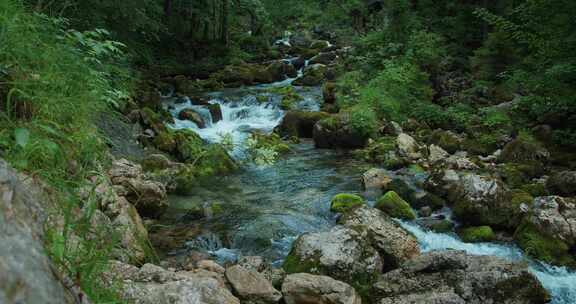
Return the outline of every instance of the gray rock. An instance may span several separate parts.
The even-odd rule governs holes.
[[[249,303],[261,304],[272,303],[277,303],[282,297],[281,293],[272,286],[270,281],[269,281],[261,274],[255,271],[246,269],[239,265],[235,265],[227,269],[225,275],[228,281],[232,286],[237,295],[243,300]]]
[[[300,273],[287,276],[282,286],[282,292],[284,296],[284,300],[286,304],[308,304],[312,303],[319,304],[361,304],[361,298],[351,286],[343,282],[335,280],[329,277]]]
[[[546,185],[550,193],[565,196],[572,196],[576,195],[576,171],[563,171],[553,174],[548,180]]]
[[[382,261],[380,255],[370,244],[365,231],[359,231],[343,226],[335,226],[330,231],[314,233],[307,233],[300,236],[294,243],[291,251],[284,264],[284,270],[288,273],[297,273],[304,272],[325,275],[350,283],[354,282],[359,278],[365,278],[366,282],[371,280],[382,270]]]
[[[398,151],[401,156],[406,157],[412,160],[421,159],[422,155],[420,151],[420,147],[414,138],[409,135],[405,133],[401,133],[396,140]]]
[[[188,271],[177,272],[166,270],[161,267],[150,264],[146,264],[140,268],[130,265],[117,262],[111,262],[107,275],[108,283],[112,284],[116,279],[122,282],[119,292],[124,299],[136,304],[219,304],[223,303],[240,304],[240,301],[227,289],[221,274],[199,270],[195,272],[186,272]]]
[[[428,158],[431,163],[436,163],[444,160],[449,157],[449,153],[440,147],[436,145],[433,144],[429,146],[429,156]]]
[[[535,198],[531,214],[526,219],[536,226],[538,230],[544,234],[560,240],[571,246],[576,244],[576,200],[568,198],[564,198],[557,196],[549,196],[545,197],[539,197]]]
[[[387,170],[377,168],[373,168],[363,173],[362,178],[362,182],[364,189],[368,191],[381,192],[384,187],[389,184],[392,180]]]
[[[420,254],[419,246],[415,237],[397,224],[394,220],[384,213],[377,209],[366,206],[357,208],[346,214],[338,222],[347,227],[353,228],[354,230],[361,231],[366,234],[371,245],[377,250],[384,261],[384,265],[386,269],[396,267],[404,262],[417,256]]]
[[[424,254],[406,263],[400,268],[384,274],[374,286],[374,297],[380,300],[380,304],[410,304],[423,303],[434,304],[438,303],[495,304],[533,304],[548,303],[549,295],[538,280],[529,272],[526,264],[508,261],[490,256],[477,256],[469,255],[462,251],[453,251],[449,250]]]
[[[30,179],[23,176],[19,178],[16,173],[4,160],[0,160],[0,303],[77,303],[57,276],[44,247],[45,236],[44,227],[46,223],[50,200],[43,196],[41,188]]]

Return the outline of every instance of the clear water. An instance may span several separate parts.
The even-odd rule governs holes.
[[[290,249],[292,243],[301,233],[326,230],[335,225],[335,217],[329,210],[329,202],[334,195],[342,192],[359,193],[361,188],[359,177],[370,166],[355,161],[344,152],[315,149],[310,141],[293,146],[293,152],[272,166],[264,167],[249,166],[234,175],[217,179],[192,190],[193,195],[181,197],[171,197],[171,207],[165,218],[166,222],[194,226],[198,233],[186,241],[180,253],[190,249],[202,249],[209,252],[222,262],[233,261],[240,255],[262,255],[279,265]],[[193,122],[176,120],[172,127],[177,129],[188,128],[192,129],[208,142],[219,142],[224,134],[230,134],[236,145],[233,153],[236,158],[242,158],[242,143],[253,130],[271,132],[280,122],[284,114],[278,107],[281,97],[267,91],[270,87],[291,85],[292,78],[278,83],[247,88],[226,90],[210,94],[210,103],[219,103],[223,113],[223,121],[213,123],[209,112],[192,105],[190,101],[178,104],[172,103],[171,113],[176,117],[181,109],[190,108],[197,109],[207,122],[207,128],[200,129]],[[549,266],[527,259],[516,246],[491,243],[470,244],[462,242],[454,235],[436,233],[423,230],[418,224],[402,222],[402,226],[417,237],[423,251],[451,249],[463,250],[475,255],[493,255],[512,260],[528,260],[531,270],[553,295],[553,304],[576,304],[576,273],[563,268]],[[319,110],[320,88],[297,89],[305,98],[298,108],[312,111]],[[422,181],[425,176],[418,174],[404,174],[401,170],[398,175],[415,185]],[[186,216],[189,211],[198,208],[205,210],[203,219],[191,219]]]

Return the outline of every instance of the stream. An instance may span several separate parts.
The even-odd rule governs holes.
[[[225,177],[221,177],[192,190],[190,196],[172,196],[170,209],[164,217],[165,222],[190,224],[196,231],[183,247],[168,254],[173,255],[184,255],[190,250],[204,250],[223,263],[236,260],[240,255],[258,255],[266,257],[276,266],[280,266],[291,247],[292,242],[302,233],[328,230],[336,223],[336,216],[329,211],[330,200],[336,194],[343,192],[362,194],[360,175],[372,166],[355,160],[345,151],[315,149],[312,141],[303,140],[300,144],[291,145],[293,151],[272,165],[264,167],[245,165],[238,173]],[[181,110],[187,108],[197,109],[207,122],[207,128],[201,129],[191,122],[176,119],[172,127],[177,129],[188,128],[192,129],[208,142],[219,142],[224,134],[230,134],[236,146],[231,154],[239,161],[243,158],[242,144],[252,131],[272,132],[282,119],[284,113],[279,107],[281,97],[271,92],[271,88],[290,85],[292,78],[278,83],[237,89],[228,89],[208,94],[209,102],[220,104],[224,120],[214,123],[209,112],[199,109],[188,100],[167,99],[168,108],[176,118]],[[496,256],[515,261],[527,261],[532,272],[553,296],[553,304],[576,304],[576,273],[563,268],[550,266],[528,259],[515,245],[491,243],[464,243],[455,235],[430,232],[411,222],[399,222],[402,226],[416,236],[423,251],[450,249],[464,250],[471,254]],[[322,98],[320,88],[294,88],[304,99],[298,106],[298,110],[317,111]],[[406,179],[423,178],[403,171],[394,173]]]

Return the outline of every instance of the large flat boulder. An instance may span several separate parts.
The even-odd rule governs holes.
[[[302,273],[292,274],[287,276],[282,286],[282,292],[284,296],[284,300],[286,304],[308,304],[312,303],[319,304],[361,304],[361,299],[353,287],[343,282],[335,280],[326,276],[321,276]]]

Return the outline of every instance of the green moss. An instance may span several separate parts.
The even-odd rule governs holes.
[[[446,201],[442,198],[434,194],[430,193],[426,193],[425,195],[418,198],[415,202],[414,207],[417,208],[425,207],[426,206],[432,208],[432,210],[437,210],[441,209],[446,205]]]
[[[314,258],[307,260],[301,260],[291,252],[286,258],[282,266],[283,270],[288,274],[297,273],[317,273],[318,269],[319,261]]]
[[[411,220],[415,219],[416,215],[407,202],[394,191],[389,191],[377,201],[375,207],[385,212],[389,215],[396,218]]]
[[[439,146],[448,152],[453,153],[457,152],[461,148],[460,144],[460,140],[453,134],[449,132],[442,130],[436,130],[430,135],[429,142],[438,146]]]
[[[386,185],[385,191],[393,191],[408,202],[411,205],[415,205],[416,199],[416,191],[412,188],[403,180],[399,178],[396,178]]]
[[[548,195],[548,192],[544,183],[532,183],[530,184],[526,184],[521,186],[520,189],[528,193],[534,197],[544,196]]]
[[[351,194],[344,193],[334,196],[331,202],[331,206],[330,211],[338,213],[344,213],[356,207],[361,206],[365,204],[365,202],[363,198],[357,195]]]
[[[570,254],[568,245],[562,241],[540,233],[536,227],[527,221],[524,221],[518,228],[514,236],[517,243],[528,255],[541,261],[555,265],[568,266],[572,267],[576,266],[576,262],[575,257]]]
[[[530,207],[532,206],[534,198],[528,193],[524,191],[516,189],[512,191],[511,202],[512,207],[514,210],[518,210],[520,206],[520,205],[524,204]]]
[[[172,132],[168,131],[164,131],[157,134],[154,139],[154,144],[159,150],[170,153],[174,151],[176,148],[176,142],[172,133]]]
[[[509,185],[514,188],[518,188],[530,182],[531,179],[542,175],[544,171],[541,163],[537,161],[525,161],[521,163],[506,163],[501,167],[500,172],[504,181]]]
[[[477,242],[489,242],[495,240],[495,234],[490,226],[481,226],[477,227],[472,227],[466,228],[460,231],[459,234],[463,241],[472,243]]]

